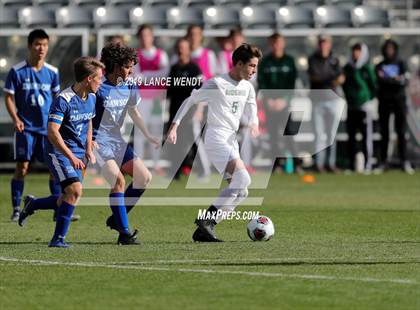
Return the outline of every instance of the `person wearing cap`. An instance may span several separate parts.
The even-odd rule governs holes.
[[[329,147],[317,153],[315,158],[316,168],[320,173],[325,172],[326,153],[328,152],[328,156],[327,161],[329,170],[334,173],[338,172],[336,165],[336,143],[333,138],[337,126],[336,122],[339,121],[338,113],[340,105],[339,101],[342,100],[338,96],[330,91],[323,92],[317,91],[323,89],[337,91],[337,88],[344,83],[345,79],[337,57],[332,54],[332,40],[330,36],[321,34],[318,38],[318,48],[313,55],[308,58],[308,72],[311,89],[316,91],[311,91],[312,109],[312,116],[315,133],[315,146],[317,150],[322,149],[324,144],[323,137],[327,135],[327,141],[334,141]],[[333,122],[328,120],[334,120]]]

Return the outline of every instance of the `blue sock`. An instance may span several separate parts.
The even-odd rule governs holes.
[[[50,179],[49,182],[49,187],[51,195],[57,195],[57,196],[61,194],[61,187],[59,183],[56,183],[56,181]]]
[[[64,238],[66,235],[68,231],[71,220],[71,217],[75,208],[76,207],[72,205],[67,203],[68,202],[63,201],[59,207],[57,211],[57,215],[55,231],[54,234],[53,239],[60,237]]]
[[[133,188],[133,183],[130,183],[130,184],[127,188],[124,194],[125,198],[125,204],[127,212],[128,213],[129,213],[131,209],[135,206],[140,197],[142,196],[145,191],[145,189],[137,189]]]
[[[20,208],[22,195],[24,188],[24,181],[23,181],[12,179],[11,182],[11,189],[12,201],[12,205],[14,209],[18,209]]]
[[[109,195],[110,199],[110,204],[114,219],[117,224],[120,233],[129,233],[128,217],[127,212],[125,207],[124,194],[125,193],[112,193]]]
[[[46,210],[50,209],[55,210],[57,209],[57,201],[59,197],[58,195],[53,195],[43,198],[36,199],[32,202],[31,206],[30,211],[42,210]]]

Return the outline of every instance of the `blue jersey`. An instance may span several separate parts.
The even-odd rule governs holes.
[[[81,99],[73,90],[71,86],[60,93],[53,103],[50,110],[48,122],[53,122],[61,125],[59,132],[68,148],[79,158],[83,158],[86,150],[87,137],[90,121],[95,115],[95,107],[96,97],[94,93],[89,94],[86,100]],[[47,152],[57,152],[51,143],[47,141]]]
[[[96,112],[96,116],[93,121],[93,128],[94,130],[93,135],[95,139],[99,136],[98,139],[115,140],[122,140],[121,132],[120,131],[127,113],[127,109],[130,107],[137,106],[140,101],[140,96],[139,91],[136,87],[123,84],[123,85],[116,86],[112,84],[105,78],[97,93]]]
[[[9,72],[5,82],[4,91],[10,94],[14,95],[17,110],[17,114],[24,124],[26,131],[35,132],[43,135],[47,135],[47,123],[48,115],[53,99],[53,95],[59,92],[60,86],[58,69],[45,62],[40,71],[35,71],[27,61],[23,61],[13,66]]]

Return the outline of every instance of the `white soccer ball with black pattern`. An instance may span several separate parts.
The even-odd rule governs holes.
[[[270,240],[273,236],[275,232],[275,230],[274,226],[272,222],[269,217],[263,216],[258,216],[250,221],[247,226],[248,237],[249,236],[251,240],[256,241],[266,241]]]

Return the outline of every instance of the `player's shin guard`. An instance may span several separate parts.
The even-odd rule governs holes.
[[[53,240],[60,238],[64,238],[66,235],[68,231],[71,220],[71,217],[75,208],[76,207],[72,205],[64,201],[63,201],[57,211],[57,217],[55,231],[54,233]]]
[[[125,204],[127,213],[129,213],[131,210],[136,204],[145,191],[145,189],[139,189],[133,188],[133,183],[130,183],[126,190],[125,191],[124,195],[125,199]]]
[[[110,204],[113,215],[115,222],[117,225],[120,233],[129,233],[129,229],[127,211],[125,205],[124,193],[112,193],[109,195],[110,199]]]
[[[61,189],[60,184],[55,181],[50,179],[49,182],[49,187],[51,195],[54,195],[59,196],[61,192]]]
[[[23,190],[24,190],[24,181],[12,179],[11,182],[11,189],[12,201],[12,205],[13,209],[17,210],[20,209],[21,202]]]

